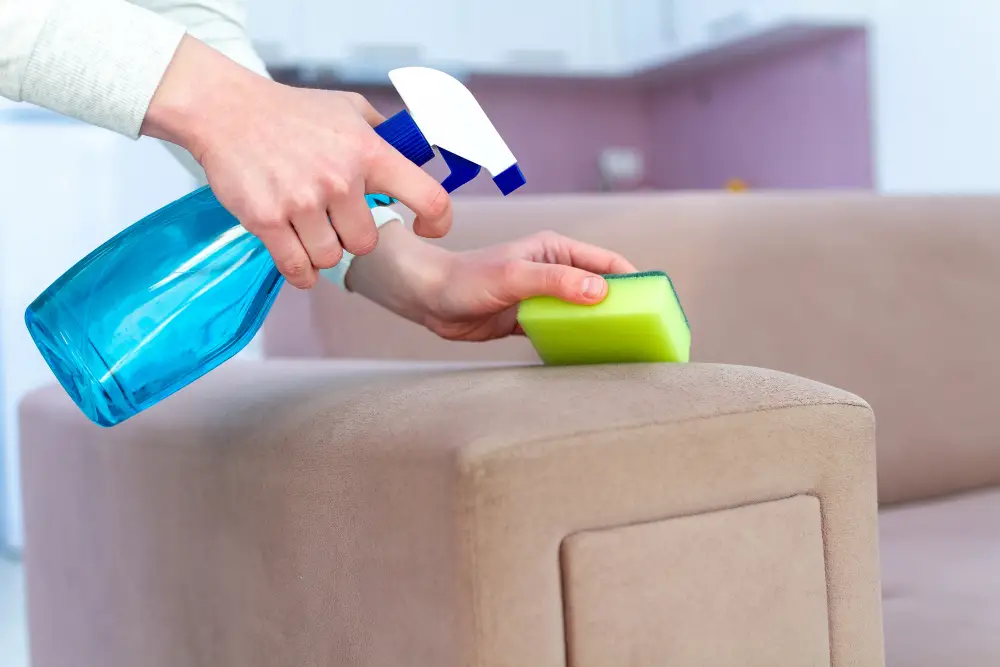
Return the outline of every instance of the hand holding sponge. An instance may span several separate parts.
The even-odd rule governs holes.
[[[544,363],[550,365],[662,362],[688,362],[690,357],[691,333],[689,323],[669,277],[664,272],[649,272],[604,276],[608,283],[608,295],[600,304],[585,306],[568,303],[552,297],[536,297],[525,300],[519,306],[518,321]]]

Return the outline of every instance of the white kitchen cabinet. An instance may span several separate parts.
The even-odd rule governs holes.
[[[376,3],[353,3],[316,0],[248,0],[248,30],[253,40],[259,44],[266,60],[303,65],[322,65],[380,71],[403,65],[435,65],[463,59],[466,42],[460,28],[467,3],[462,0],[435,0],[427,2],[414,2],[410,0],[381,0]]]
[[[859,24],[871,16],[874,0],[629,0],[619,6],[621,26],[618,37],[620,51],[627,68],[641,68],[658,65],[708,52],[774,31],[794,27],[811,26],[822,27],[848,23]]]
[[[404,64],[424,64],[448,69],[536,73],[603,73],[624,67],[627,63],[621,37],[623,19],[637,26],[649,26],[643,12],[634,12],[634,20],[622,15],[621,7],[661,0],[507,0],[501,3],[460,0],[382,0],[378,3],[347,3],[318,0],[248,0],[248,31],[268,63],[330,66],[342,69],[367,69],[373,73]],[[638,45],[649,40],[639,34],[627,42]]]
[[[302,45],[304,4],[303,0],[285,0],[281,2],[274,0],[246,0],[246,21],[248,34],[265,62],[272,63],[293,61],[300,56]]]
[[[875,0],[757,0],[764,14],[764,18],[771,20],[790,20],[813,21],[824,24],[831,24],[843,22],[849,22],[854,23],[871,19],[875,8]]]
[[[866,18],[876,0],[507,0],[498,3],[463,0],[382,0],[376,4],[329,2],[322,0],[248,0],[249,29],[267,61],[324,66],[364,72],[380,81],[388,68],[418,63],[458,71],[552,74],[614,74],[664,63],[724,46],[754,35],[792,25],[826,25]]]
[[[619,0],[588,0],[577,4],[582,24],[579,30],[574,34],[575,38],[568,46],[571,66],[574,70],[582,72],[604,72],[617,71],[628,62],[621,57],[618,38],[620,14],[619,7],[623,3]]]
[[[561,72],[570,69],[572,44],[577,38],[583,24],[580,11],[563,16],[562,1],[548,2],[537,0],[506,0],[502,2],[470,2],[465,5],[462,29],[465,42],[465,58],[473,67],[490,71],[539,72],[547,71]]]
[[[750,31],[760,22],[760,3],[756,0],[674,0],[678,52],[682,53],[694,51],[719,43],[738,38]]]
[[[756,0],[630,0],[619,5],[622,26],[618,37],[623,55],[623,64],[626,69],[637,69],[664,64],[738,39],[760,26],[760,2]]]
[[[677,19],[677,8],[678,0],[630,0],[617,4],[617,36],[619,59],[619,66],[626,69],[637,68],[661,62],[671,57],[677,50],[679,43]]]
[[[367,69],[373,73],[404,64],[423,64],[459,70],[542,73],[564,73],[609,72],[626,67],[632,54],[639,56],[642,52],[634,48],[622,49],[622,28],[660,31],[648,21],[648,11],[623,9],[646,4],[655,9],[661,0],[507,0],[501,3],[460,0],[381,0],[377,5],[309,0],[248,0],[248,31],[267,63],[332,66],[336,68]],[[648,34],[636,34],[624,41],[634,46],[653,42]]]

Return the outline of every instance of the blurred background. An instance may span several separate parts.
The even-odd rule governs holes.
[[[507,0],[498,3],[461,0],[381,0],[377,4],[331,0],[249,0],[249,32],[276,79],[296,85],[358,90],[387,115],[402,108],[385,74],[397,66],[425,65],[444,70],[466,82],[511,148],[528,179],[524,194],[649,190],[771,190],[862,189],[890,193],[990,193],[1000,191],[1000,25],[1000,2],[971,0]],[[196,186],[184,170],[155,141],[131,141],[34,108],[0,102],[0,286],[0,539],[8,558],[0,563],[0,667],[23,665],[24,647],[18,555],[22,546],[15,406],[24,393],[51,378],[23,330],[22,314],[27,303],[67,267],[117,231]],[[498,196],[485,177],[456,196]]]

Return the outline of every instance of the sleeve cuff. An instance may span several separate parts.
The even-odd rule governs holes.
[[[0,96],[15,101],[21,101],[21,93],[25,70],[33,52],[39,36],[51,11],[52,0],[30,0],[26,2],[20,1],[0,0],[0,76]]]
[[[150,11],[120,0],[64,1],[56,3],[39,35],[34,51],[26,67],[21,93],[22,100],[134,138],[138,137],[149,104],[185,32],[185,28]]]
[[[343,256],[339,263],[335,266],[329,269],[320,270],[320,275],[342,289],[346,290],[345,279],[355,255],[344,250]],[[379,206],[371,210],[377,229],[390,221],[398,221],[402,223],[403,220],[399,213],[388,207]]]

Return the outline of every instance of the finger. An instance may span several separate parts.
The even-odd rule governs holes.
[[[292,225],[312,264],[317,269],[328,269],[338,264],[344,254],[336,232],[325,212],[320,213],[304,214],[293,219]]]
[[[537,296],[550,296],[572,303],[584,305],[599,303],[607,295],[607,284],[603,277],[578,268],[559,264],[547,264],[520,260],[505,263],[500,269],[493,290],[498,298],[507,305],[513,305],[525,299]]]
[[[370,126],[374,127],[380,124],[386,120],[384,116],[373,107],[363,95],[356,93],[348,93],[347,98],[352,105],[363,117]]]
[[[335,194],[331,197],[328,209],[329,217],[344,249],[358,256],[367,254],[375,248],[378,238],[378,231],[364,195],[364,184],[360,180],[342,194]]]
[[[614,274],[633,273],[637,271],[636,267],[621,255],[617,253],[598,246],[574,240],[555,233],[542,233],[541,238],[544,247],[542,255],[549,262],[569,265],[599,274]]]
[[[318,273],[310,260],[307,252],[290,223],[280,226],[276,226],[257,235],[268,250],[276,266],[289,283],[301,289],[308,289],[314,285],[318,277]]]
[[[566,239],[570,262],[572,266],[596,273],[607,274],[620,274],[633,273],[637,271],[636,267],[618,253],[596,246],[572,240]]]
[[[441,238],[449,231],[452,223],[452,208],[450,196],[439,183],[421,168],[407,159],[387,142],[382,141],[379,147],[373,154],[368,165],[365,190],[389,194],[400,201],[416,214],[413,226],[414,234],[428,238]]]

